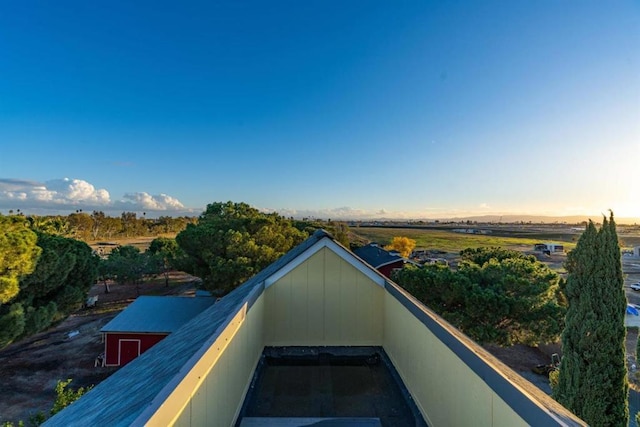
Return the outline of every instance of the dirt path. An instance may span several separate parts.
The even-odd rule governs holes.
[[[55,397],[55,387],[58,380],[74,379],[70,385],[73,389],[97,384],[119,369],[114,367],[95,367],[94,363],[97,356],[105,350],[99,330],[137,297],[136,286],[126,285],[112,285],[110,294],[104,294],[104,286],[100,284],[93,287],[88,295],[98,295],[98,305],[94,308],[82,309],[55,327],[17,343],[11,345],[0,351],[0,422],[24,420],[27,426],[30,416],[40,411],[48,415]],[[140,286],[140,295],[187,295],[193,293],[193,277],[182,273],[174,273],[171,277],[171,287],[165,287],[163,280],[145,283]]]

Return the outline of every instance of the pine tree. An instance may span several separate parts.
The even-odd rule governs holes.
[[[563,358],[561,364],[557,387],[553,390],[554,398],[592,426],[626,426],[628,422],[628,385],[625,361],[625,338],[624,315],[626,306],[619,246],[614,219],[612,212],[609,220],[605,217],[601,228],[597,230],[590,220],[575,249],[568,254],[567,267],[568,275],[566,290],[569,306],[566,317],[566,325],[562,337]]]

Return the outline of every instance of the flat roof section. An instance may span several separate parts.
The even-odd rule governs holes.
[[[271,417],[259,418],[254,418],[244,417],[239,427],[381,427],[380,419],[360,418],[275,418]]]
[[[324,420],[319,425],[332,425],[331,421],[340,423],[339,419],[362,420],[362,424],[355,423],[351,425],[379,425],[386,427],[426,426],[416,407],[410,400],[407,392],[383,350],[376,347],[344,348],[266,348],[255,374],[253,384],[246,398],[238,425],[244,426],[261,419],[264,426],[295,425],[286,423],[285,419]]]

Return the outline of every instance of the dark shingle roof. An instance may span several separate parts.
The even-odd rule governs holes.
[[[376,245],[370,244],[353,251],[355,254],[367,263],[375,268],[378,268],[385,265],[404,260],[404,258],[399,255],[393,254],[383,249]]]
[[[187,322],[211,306],[216,300],[211,297],[188,297],[166,296],[140,296],[122,312],[102,328],[100,332],[128,332],[151,333],[170,333],[176,331]]]
[[[187,323],[183,327],[176,331],[102,382],[80,399],[45,422],[45,426],[73,426],[102,425],[119,426],[130,425],[141,414],[164,387],[176,377],[183,374],[182,370],[186,363],[214,336],[219,333],[219,328],[225,325],[243,303],[249,300],[253,291],[263,286],[264,280],[286,265],[323,238],[332,236],[322,230],[318,230],[313,235],[253,277]]]

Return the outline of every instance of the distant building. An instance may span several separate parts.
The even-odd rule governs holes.
[[[417,261],[422,264],[436,264],[448,266],[450,264],[446,258],[438,257],[433,257],[431,251],[424,249],[420,249],[413,251],[410,257],[412,260]]]
[[[559,252],[564,252],[564,247],[562,244],[550,243],[538,243],[534,245],[534,250],[539,251],[550,253]]]
[[[476,234],[483,235],[492,234],[491,230],[487,229],[467,228],[461,228],[457,229],[452,229],[453,232],[467,234]]]
[[[105,354],[104,366],[121,366],[128,363],[178,329],[216,302],[214,298],[206,297],[147,296],[140,296],[123,311],[101,329],[105,346],[104,356]]]
[[[408,260],[399,255],[399,253],[395,251],[387,251],[376,244],[373,243],[354,250],[354,253],[363,260],[384,275],[389,278],[391,277],[391,272],[396,269],[401,269]]]

